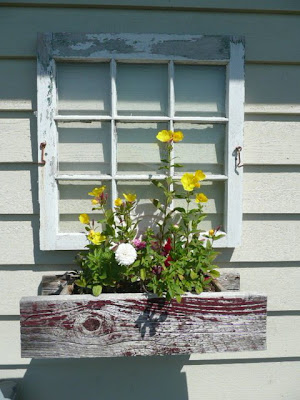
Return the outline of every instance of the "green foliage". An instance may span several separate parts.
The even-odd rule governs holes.
[[[82,270],[80,277],[76,282],[77,286],[98,296],[102,291],[117,291],[134,285],[144,292],[151,292],[170,300],[174,297],[179,303],[184,292],[195,292],[199,294],[208,288],[213,280],[219,276],[218,267],[213,262],[218,253],[214,251],[212,244],[216,240],[223,236],[216,229],[203,234],[199,227],[205,216],[201,202],[208,201],[205,195],[199,194],[202,200],[195,203],[195,191],[201,185],[197,184],[201,176],[206,176],[200,171],[194,175],[187,176],[183,191],[171,174],[171,169],[183,167],[172,159],[173,141],[166,143],[165,156],[162,160],[162,169],[167,173],[163,180],[151,180],[152,184],[161,192],[160,200],[156,199],[151,200],[159,215],[156,221],[156,231],[150,227],[143,233],[141,240],[136,238],[138,230],[138,225],[141,220],[132,216],[137,203],[135,194],[123,194],[125,200],[116,199],[114,209],[106,208],[106,196],[103,187],[94,189],[89,195],[96,193],[93,203],[94,209],[102,211],[103,218],[97,222],[103,225],[102,233],[96,232],[94,225],[86,214],[81,215],[82,221],[88,221],[86,225],[87,237],[90,241],[87,251],[82,252],[77,256],[77,261]],[[128,244],[131,255],[117,255],[123,244]],[[186,205],[173,208],[172,204],[175,199],[179,199]],[[191,179],[191,189],[185,187]]]

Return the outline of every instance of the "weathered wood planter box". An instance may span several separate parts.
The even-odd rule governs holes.
[[[262,350],[266,348],[266,295],[243,293],[236,291],[225,292],[207,292],[199,295],[189,294],[184,296],[181,303],[175,301],[167,302],[160,298],[151,297],[141,294],[103,294],[98,297],[87,295],[62,295],[26,297],[21,299],[21,339],[22,357],[40,358],[99,357],[179,354],[255,350]]]

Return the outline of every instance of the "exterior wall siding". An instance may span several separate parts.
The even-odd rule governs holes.
[[[300,9],[293,1],[254,1],[243,2],[232,0],[226,3],[218,1],[138,1],[106,1],[100,6],[97,1],[68,0],[51,2],[40,0],[29,3],[25,1],[7,1],[5,7],[0,6],[0,29],[2,40],[0,44],[0,175],[0,283],[1,291],[0,314],[0,379],[21,379],[18,400],[51,400],[54,392],[48,389],[55,384],[55,399],[99,398],[105,400],[151,398],[179,400],[197,400],[205,396],[209,400],[227,399],[296,400],[300,398],[299,384],[300,358],[299,334],[300,330],[300,296],[299,292],[300,266],[299,239],[295,236],[299,225],[300,201],[300,89],[300,51],[296,44],[300,31],[299,17]],[[232,34],[246,36],[246,93],[243,160],[244,164],[243,223],[242,246],[233,250],[225,249],[219,257],[219,264],[224,268],[237,268],[241,275],[241,290],[266,292],[268,296],[268,350],[255,353],[197,354],[187,356],[103,359],[89,360],[33,360],[20,358],[19,315],[18,305],[20,297],[37,294],[42,275],[61,272],[72,268],[75,252],[69,251],[44,252],[39,249],[39,211],[36,162],[38,155],[36,124],[36,33],[45,32],[145,32],[220,35]]]

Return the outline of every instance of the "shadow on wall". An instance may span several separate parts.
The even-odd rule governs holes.
[[[94,400],[136,400],[140,399],[147,400],[188,400],[187,384],[185,373],[181,372],[183,367],[189,359],[189,356],[154,356],[148,357],[99,358],[95,359],[32,360],[25,375],[16,400]]]

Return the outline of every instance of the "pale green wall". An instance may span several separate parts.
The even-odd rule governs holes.
[[[248,2],[231,0],[225,3],[218,0],[208,2],[192,0],[156,1],[107,1],[102,3],[112,7],[100,7],[97,1],[53,1],[35,0],[29,7],[26,1],[0,8],[0,150],[1,183],[0,188],[0,379],[15,379],[24,377],[20,389],[18,400],[78,399],[129,400],[146,399],[169,400],[241,400],[298,400],[300,396],[299,378],[300,374],[300,295],[299,291],[300,269],[300,245],[295,233],[299,226],[300,204],[299,172],[300,148],[300,49],[298,42],[300,31],[299,15],[300,5],[293,1],[274,0],[271,4],[268,0]],[[36,109],[36,70],[35,61],[36,33],[45,31],[62,32],[151,32],[212,34],[221,35],[236,34],[246,36],[246,99],[243,160],[245,164],[243,239],[242,247],[233,250],[224,250],[218,261],[224,268],[239,268],[242,290],[261,291],[268,293],[268,350],[259,352],[163,357],[33,361],[20,358],[18,309],[19,297],[36,294],[42,275],[71,268],[75,252],[41,252],[38,244],[39,210],[37,195],[37,150],[36,123],[33,113]]]

